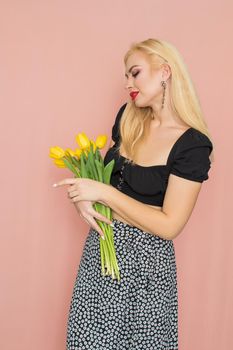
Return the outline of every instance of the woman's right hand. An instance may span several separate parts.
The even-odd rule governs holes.
[[[111,222],[113,222],[103,215],[97,212],[93,207],[93,202],[91,201],[84,200],[82,201],[74,202],[74,204],[80,216],[94,229],[102,236],[104,237],[104,234],[97,222],[96,222],[94,218],[97,218],[98,220],[106,222],[107,224],[111,224]]]

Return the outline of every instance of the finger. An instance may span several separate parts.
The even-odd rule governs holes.
[[[68,192],[67,194],[69,198],[74,198],[72,197],[78,196],[79,192],[77,191],[71,191],[73,192]]]
[[[76,185],[75,187],[76,183],[75,183],[74,185],[70,185],[70,188],[69,186],[67,190],[68,192],[68,193],[73,191],[76,190]]]
[[[70,202],[74,204],[77,203],[77,204],[81,201],[83,200],[81,196],[76,195],[75,197],[71,198],[69,197],[67,198],[70,198]]]
[[[100,237],[104,237],[104,233],[103,232],[99,226],[96,222],[94,218],[92,217],[88,217],[88,220],[93,228],[102,236]]]
[[[80,213],[80,217],[82,217],[85,222],[89,225],[90,225],[90,224],[85,217],[83,217]]]
[[[112,221],[105,216],[98,212],[94,210],[92,215],[96,218],[107,223],[108,224],[112,224]]]
[[[56,187],[69,184],[73,184],[78,180],[74,178],[67,178],[65,179],[53,184],[53,187]]]

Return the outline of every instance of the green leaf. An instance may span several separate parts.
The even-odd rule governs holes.
[[[91,166],[89,162],[87,162],[86,165],[86,169],[88,174],[88,178],[90,178],[94,180],[95,180],[95,179]]]
[[[96,159],[100,161],[102,160],[102,158],[99,148],[96,148]]]
[[[113,159],[104,167],[103,178],[103,182],[106,184],[110,184],[110,180],[113,168],[114,168],[115,163],[115,159]]]
[[[102,158],[99,151],[98,147],[97,146],[95,153],[95,157],[94,155],[95,160],[96,160],[101,163],[102,163]]]
[[[79,168],[80,168],[80,162],[76,157],[72,157],[72,160],[75,166]]]
[[[95,158],[96,169],[97,167],[98,177],[100,182],[103,182],[103,170],[104,170],[101,163],[96,159]]]
[[[78,171],[72,164],[70,161],[64,158],[63,159],[63,160],[65,164],[67,167],[68,168],[78,177],[80,177],[80,173]]]
[[[98,180],[98,174],[95,163],[93,154],[92,150],[91,150],[88,155],[88,162],[93,175],[93,178],[96,180]]]
[[[80,157],[81,163],[81,170],[80,168],[81,172],[81,177],[84,178],[88,178],[88,174],[87,173],[85,161],[86,155],[83,153],[82,152]]]

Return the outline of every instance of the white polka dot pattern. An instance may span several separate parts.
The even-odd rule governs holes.
[[[67,329],[66,350],[174,350],[178,350],[178,309],[177,286],[177,275],[174,245],[172,240],[166,240],[113,218],[114,228],[114,241],[121,277],[121,281],[112,280],[111,276],[101,276],[101,270],[99,240],[99,234],[91,227],[86,239],[75,282],[68,316]]]

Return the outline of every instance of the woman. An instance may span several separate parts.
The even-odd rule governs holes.
[[[70,184],[68,195],[76,205],[80,213],[92,227],[88,233],[78,271],[69,312],[67,335],[67,350],[124,350],[128,349],[147,350],[178,350],[178,304],[176,262],[173,241],[182,231],[193,210],[203,181],[208,179],[208,172],[211,166],[210,154],[213,148],[206,123],[203,118],[195,91],[186,68],[179,53],[172,45],[162,40],[150,39],[134,44],[125,55],[126,87],[131,99],[119,109],[112,130],[112,141],[104,159],[105,165],[114,157],[115,163],[111,179],[111,186],[88,179],[65,179],[57,185]],[[94,211],[92,202],[102,202],[113,209],[113,228],[116,252],[121,276],[121,284],[109,276],[102,277],[100,271],[99,234],[103,234],[93,217],[109,223],[108,219]]]

